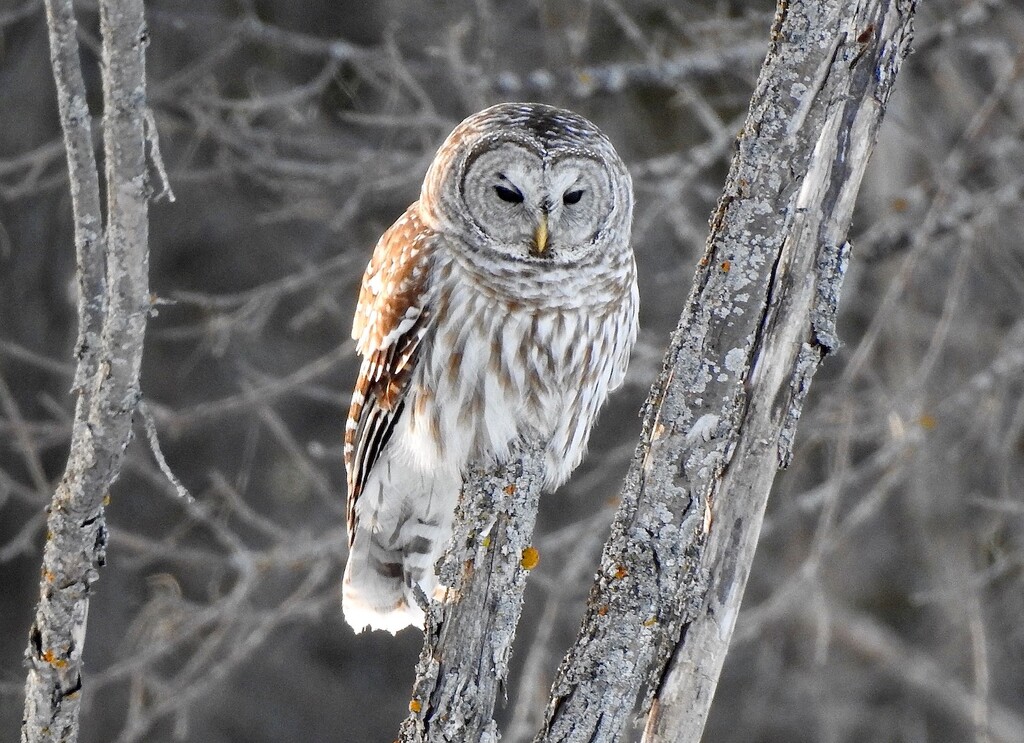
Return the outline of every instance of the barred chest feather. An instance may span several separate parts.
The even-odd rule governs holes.
[[[408,426],[402,427],[400,444],[425,472],[441,467],[455,476],[471,461],[501,461],[518,438],[532,434],[548,440],[546,489],[553,489],[565,481],[582,459],[593,422],[609,391],[621,385],[636,332],[636,292],[631,263],[621,275],[601,282],[584,281],[578,271],[555,268],[545,278],[547,297],[530,299],[531,287],[516,287],[519,291],[500,294],[479,282],[466,265],[441,253],[434,259],[432,301],[438,320],[421,349],[420,363],[411,381],[407,408]]]

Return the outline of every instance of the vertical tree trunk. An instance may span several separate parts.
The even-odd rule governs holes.
[[[543,446],[536,442],[522,447],[513,463],[490,472],[475,470],[466,480],[456,516],[454,532],[439,575],[441,582],[451,588],[450,599],[443,604],[434,604],[428,613],[424,639],[409,715],[402,727],[402,743],[417,741],[496,741],[498,737],[492,714],[497,696],[507,676],[511,647],[520,616],[527,573],[536,563],[536,553],[530,547],[544,474]]]
[[[690,296],[645,409],[641,444],[633,461],[580,633],[557,672],[540,741],[616,741],[631,717],[641,689],[648,714],[645,741],[699,741],[734,626],[774,473],[788,462],[796,424],[814,371],[821,359],[838,345],[833,321],[850,247],[846,239],[854,201],[892,85],[909,47],[915,2],[904,0],[780,1],[771,43]]]
[[[146,36],[142,0],[103,0],[100,4],[104,101],[104,147],[106,159],[106,228],[101,238],[98,179],[92,148],[71,0],[46,0],[53,66],[70,171],[80,289],[78,363],[74,389],[77,399],[69,459],[50,506],[38,604],[26,654],[28,668],[22,742],[77,741],[82,666],[90,588],[103,564],[106,540],[103,509],[111,485],[118,476],[139,395],[139,374],[149,302],[146,156],[144,122],[146,101],[144,55]]]

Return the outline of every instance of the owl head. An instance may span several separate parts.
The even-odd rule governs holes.
[[[438,230],[459,240],[469,250],[493,252],[523,264],[575,264],[591,253],[612,250],[627,251],[633,201],[631,178],[607,137],[593,123],[570,111],[535,103],[502,103],[468,117],[450,134],[435,156],[423,184],[420,203],[426,219]]]

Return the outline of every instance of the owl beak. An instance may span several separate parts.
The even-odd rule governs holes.
[[[535,254],[540,255],[544,254],[548,245],[548,216],[546,212],[541,214],[540,218],[535,231],[534,240]]]

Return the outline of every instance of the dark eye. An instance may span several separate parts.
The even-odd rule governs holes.
[[[517,189],[513,187],[511,188],[500,185],[495,185],[494,189],[498,197],[505,202],[517,204],[518,203],[522,203],[524,199],[523,194]]]
[[[566,192],[563,196],[563,203],[566,205],[573,205],[578,203],[584,195],[584,190],[580,189]]]

